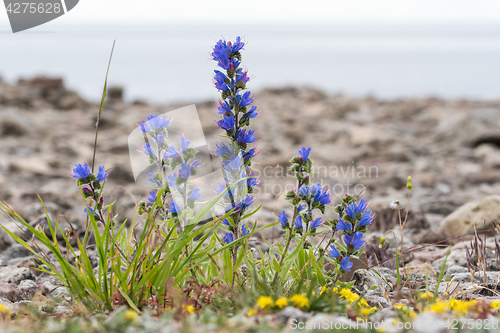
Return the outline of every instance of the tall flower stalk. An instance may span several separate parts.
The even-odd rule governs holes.
[[[152,185],[153,190],[150,191],[147,199],[151,204],[155,204],[159,195],[162,209],[158,209],[158,213],[161,213],[163,218],[167,219],[169,215],[176,219],[180,219],[180,228],[183,229],[188,222],[188,216],[184,213],[189,207],[194,208],[194,201],[200,199],[201,195],[199,189],[195,188],[189,191],[188,184],[188,179],[195,174],[201,162],[196,158],[197,150],[189,146],[191,142],[184,136],[179,137],[180,144],[177,148],[172,144],[169,145],[167,127],[171,126],[171,121],[164,115],[149,115],[146,121],[141,122],[138,126],[143,133],[146,142],[140,150],[148,159],[149,164],[154,166],[155,170],[148,173],[149,180]],[[182,208],[170,195],[176,191],[182,198]],[[139,207],[140,213],[148,211],[145,202],[141,202]]]
[[[225,184],[219,184],[219,193],[235,181],[241,180],[235,188],[231,188],[225,197],[226,201],[225,210],[231,215],[223,222],[227,231],[223,241],[227,243],[233,242],[248,232],[248,225],[242,225],[242,220],[254,200],[252,194],[255,187],[259,182],[249,169],[256,154],[256,147],[248,147],[257,141],[254,130],[248,128],[251,122],[258,114],[256,106],[252,105],[253,97],[250,91],[246,91],[246,85],[249,80],[248,71],[241,66],[241,52],[246,44],[238,36],[235,42],[227,42],[220,39],[213,48],[212,59],[216,61],[221,70],[215,70],[214,85],[222,95],[218,103],[218,112],[222,118],[217,123],[219,127],[225,131],[228,142],[223,142],[217,146],[215,154],[221,158],[225,180]],[[238,245],[232,247],[233,265],[236,264]]]
[[[326,205],[331,203],[330,196],[326,188],[324,188],[318,183],[311,186],[310,182],[313,160],[310,158],[311,148],[302,147],[298,155],[292,158],[289,170],[295,174],[296,182],[296,188],[287,193],[286,198],[293,206],[293,213],[290,221],[284,211],[278,216],[278,220],[281,224],[282,229],[286,230],[285,241],[285,245],[279,263],[280,268],[283,264],[287,256],[289,248],[293,239],[297,239],[304,238],[304,246],[308,246],[307,237],[315,237],[318,233],[318,228],[322,226],[326,221],[321,216],[315,218],[314,210],[319,210],[322,216],[325,214]],[[274,274],[273,283],[277,282],[279,271]]]

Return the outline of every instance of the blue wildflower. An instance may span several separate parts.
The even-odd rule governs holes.
[[[346,213],[349,217],[354,218],[355,218],[356,208],[356,204],[354,203],[350,203],[345,210]]]
[[[237,133],[237,142],[241,144],[245,144],[252,143],[256,141],[256,137],[253,135],[255,131],[256,130],[248,130],[248,133],[246,129],[241,130],[240,128]]]
[[[366,242],[362,239],[363,237],[363,233],[361,232],[357,232],[351,237],[350,235],[346,235],[344,236],[344,240],[347,246],[354,247],[355,250],[360,250],[364,247],[365,243]]]
[[[147,117],[147,121],[148,122],[144,121],[138,125],[142,131],[142,132],[147,133],[151,131],[158,131],[163,129],[166,127],[170,126],[171,120],[167,119],[165,115],[161,115],[159,116],[155,114],[156,115],[151,115]]]
[[[330,196],[327,189],[326,188],[322,189],[321,190],[320,184],[317,184],[318,187],[319,185],[319,189],[316,188],[313,193],[314,193],[314,196],[313,201],[322,204],[326,205],[331,203]]]
[[[169,212],[173,214],[179,214],[181,213],[181,209],[179,205],[174,201],[172,201],[169,205]]]
[[[99,171],[96,177],[96,181],[99,182],[106,180],[109,175],[109,173],[104,171],[104,166],[99,166]]]
[[[200,188],[195,188],[192,192],[190,196],[190,199],[193,200],[199,200],[201,197]]]
[[[237,70],[235,78],[236,82],[242,82],[246,84],[250,79],[248,76],[248,72],[240,68],[240,69]]]
[[[219,127],[227,131],[233,130],[235,125],[234,118],[234,116],[223,116],[223,119],[218,121],[217,123]]]
[[[321,218],[319,218],[315,219],[311,224],[310,227],[313,229],[317,228],[325,223],[325,221],[322,221]]]
[[[164,158],[175,158],[180,157],[180,155],[178,151],[177,151],[173,145],[170,145],[168,149],[169,150],[166,150],[164,154]]]
[[[364,211],[367,208],[368,204],[364,198],[362,199],[361,199],[356,208],[356,213],[360,213]]]
[[[241,41],[241,37],[239,35],[236,39],[236,42],[232,45],[231,52],[234,53],[238,52],[239,51],[244,48],[245,43]],[[228,45],[231,46],[231,42],[229,42]]]
[[[256,110],[257,107],[255,106],[253,106],[248,112],[244,113],[241,119],[245,121],[246,120],[256,118],[258,116],[258,112]]]
[[[371,213],[372,212],[367,210],[363,215],[360,220],[358,226],[362,227],[365,226],[370,225],[374,218],[373,216],[370,216]]]
[[[156,156],[155,152],[149,143],[145,143],[143,147],[140,150],[140,152],[144,153],[147,156],[152,158],[156,157]]]
[[[286,228],[288,226],[288,222],[289,222],[287,217],[285,213],[285,211],[284,211],[279,215],[278,216],[278,221],[281,222],[281,227]]]
[[[305,199],[309,197],[311,193],[311,189],[310,186],[302,186],[299,191],[300,196]]]
[[[340,270],[344,271],[348,271],[350,272],[353,265],[353,263],[349,261],[349,257],[347,256],[341,260],[341,263]]]
[[[224,164],[225,169],[230,170],[236,171],[241,169],[242,165],[242,160],[240,156],[239,155],[237,156],[231,156],[229,161],[223,161],[223,166]]]
[[[75,164],[75,168],[74,168],[72,173],[69,174],[74,178],[81,179],[79,178],[86,179],[91,173],[91,171],[87,163],[82,164]]]
[[[240,203],[242,209],[246,209],[248,207],[254,202],[255,198],[254,198],[250,196],[246,196]]]
[[[300,229],[304,228],[303,227],[302,217],[300,215],[296,217],[295,222],[294,224],[296,228]]]
[[[200,165],[200,159],[196,159],[198,160],[194,160],[191,164],[191,170],[197,169]]]
[[[247,185],[248,187],[253,188],[259,184],[259,180],[257,176],[253,173],[249,175],[248,174]]]
[[[180,137],[181,144],[181,148],[182,152],[185,152],[188,148],[188,147],[191,142],[192,141],[189,141],[183,136]]]
[[[160,187],[162,186],[161,182],[159,178],[159,174],[156,172],[149,172],[148,175],[148,181],[149,181],[154,184]]]
[[[227,101],[219,101],[218,112],[218,114],[231,115],[232,115],[232,111],[230,106]]]
[[[303,162],[304,161],[308,160],[310,152],[311,152],[312,148],[311,147],[307,148],[303,147],[299,151],[300,159],[301,157]]]
[[[147,198],[149,202],[154,203],[156,201],[157,195],[155,191],[150,191],[149,194],[148,198]]]
[[[230,89],[226,83],[227,77],[221,72],[217,70],[215,70],[214,83],[215,86],[218,90],[223,91],[229,91]]]
[[[227,218],[223,220],[222,224],[226,225],[226,226],[230,227],[231,225]]]
[[[87,215],[88,217],[89,213],[90,211],[90,215],[94,215],[94,210],[90,207],[86,207],[84,210],[85,215]]]
[[[229,56],[232,51],[232,47],[229,47],[225,41],[221,40],[219,40],[216,44],[213,49],[212,56],[213,60],[217,61],[219,66],[224,69],[227,70],[229,69],[230,59],[229,61]]]
[[[169,187],[174,188],[176,187],[177,173],[172,173],[174,174],[167,175],[168,185]]]
[[[247,151],[241,150],[243,159],[244,159],[245,163],[247,162],[257,155],[256,148],[252,148]]]
[[[253,98],[250,91],[248,91],[243,94],[244,95],[237,95],[235,98],[235,104],[239,106],[239,107],[243,107],[251,105],[252,101],[253,103]]]
[[[302,204],[299,204],[297,207],[297,212],[301,212],[303,210],[307,208]]]
[[[242,235],[245,236],[249,234],[248,229],[248,221],[246,224],[242,226]]]
[[[191,175],[191,165],[184,163],[182,163],[180,168],[179,171],[179,176],[184,179],[188,179]]]
[[[337,225],[337,230],[350,231],[352,231],[352,227],[351,223],[346,222],[341,219],[341,217],[339,217]]]
[[[224,156],[235,155],[235,150],[233,146],[231,145],[227,145],[223,143],[221,143],[215,145],[215,154],[218,156]]]
[[[222,241],[223,244],[228,244],[233,242],[234,240],[233,234],[229,232],[226,232],[224,237]]]
[[[331,246],[328,252],[327,251],[327,256],[333,258],[341,257],[340,256],[340,254],[336,247],[333,245],[331,245]]]

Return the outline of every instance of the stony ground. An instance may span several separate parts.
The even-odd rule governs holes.
[[[453,281],[441,285],[443,290],[471,298],[497,296],[497,284],[500,279],[500,269],[492,222],[500,219],[500,101],[446,101],[435,98],[396,100],[381,100],[369,97],[354,99],[339,95],[330,95],[308,88],[285,88],[261,91],[255,94],[255,103],[263,111],[252,125],[258,134],[260,153],[255,159],[255,168],[261,175],[261,194],[258,200],[265,205],[255,217],[261,225],[275,221],[273,215],[286,208],[284,193],[278,191],[292,181],[281,171],[301,146],[312,146],[319,181],[330,186],[332,192],[338,195],[364,190],[362,196],[372,201],[371,209],[377,212],[377,218],[367,239],[373,245],[369,259],[371,263],[393,256],[395,246],[400,244],[398,212],[387,208],[390,201],[397,200],[407,207],[406,177],[412,175],[413,183],[409,216],[404,233],[404,248],[419,244],[429,244],[473,232],[475,223],[478,230],[491,230],[485,237],[484,252],[488,260],[486,277],[477,272],[473,278],[467,270],[465,246],[470,247],[471,235],[443,242],[452,246],[445,270],[445,278]],[[82,209],[79,193],[67,173],[75,162],[91,162],[98,105],[84,100],[75,93],[67,90],[61,80],[37,78],[19,81],[15,86],[0,82],[0,197],[34,225],[44,221],[37,194],[43,198],[53,216],[81,227]],[[135,184],[130,164],[127,138],[137,123],[151,114],[161,114],[192,103],[163,106],[123,102],[120,88],[111,88],[101,123],[97,164],[112,168],[107,186],[107,192],[122,220],[132,217],[137,197],[146,195],[146,189]],[[24,266],[31,265],[29,253],[14,244],[4,232],[0,232],[0,301],[7,303],[29,301],[37,291],[48,297],[53,293],[64,294],[64,290],[52,288],[54,282],[44,276],[38,276]],[[406,267],[410,269],[412,283],[425,286],[425,270],[429,275],[434,286],[448,248],[440,246],[431,246],[405,255]],[[217,117],[214,101],[195,103],[207,138],[215,138],[221,133],[213,120]],[[366,270],[356,273],[358,290],[364,291],[381,282]],[[376,249],[382,233],[395,227],[397,242],[390,235],[382,251]],[[389,260],[380,271],[387,280],[394,281],[394,262]],[[384,305],[388,302],[379,291],[369,291],[371,299]],[[263,236],[273,239],[280,237],[280,229],[267,229]],[[0,216],[0,222],[19,233],[23,233],[4,217]],[[493,292],[476,287],[480,282]],[[477,252],[470,262],[477,266]],[[263,243],[257,238],[252,241],[258,245]]]

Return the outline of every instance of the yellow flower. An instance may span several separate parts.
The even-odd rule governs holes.
[[[498,310],[500,307],[500,301],[492,301],[490,304],[490,308]]]
[[[335,293],[339,292],[338,291],[338,288],[336,287],[337,288],[332,288],[332,292]]]
[[[327,292],[328,289],[326,285],[322,287],[320,294],[321,295]]]
[[[453,311],[458,315],[464,315],[468,314],[469,310],[469,308],[475,305],[476,305],[477,301],[475,300],[469,301],[465,301],[453,299],[449,299],[449,308]]]
[[[399,310],[401,310],[407,315],[413,318],[414,317],[416,316],[416,312],[415,311],[410,309],[404,305],[403,304],[399,304],[397,305],[393,305],[393,307]]]
[[[284,297],[280,297],[282,298],[278,298],[275,303],[275,307],[276,306],[280,308],[284,308],[283,307],[288,305],[288,300]]]
[[[134,310],[128,309],[130,310],[125,311],[124,315],[123,315],[125,319],[126,319],[131,322],[135,323],[139,322],[139,315]]]
[[[425,292],[420,294],[419,297],[421,299],[431,299],[435,296],[434,295],[433,293],[429,291],[430,292]]]
[[[11,309],[9,307],[2,304],[0,304],[0,318],[5,318],[7,319],[11,317]]]
[[[369,305],[365,299],[363,298],[361,298],[358,303],[359,306],[362,307],[369,307]]]
[[[431,311],[440,313],[445,312],[448,310],[448,306],[447,302],[442,301],[438,301],[430,306],[430,309]]]
[[[254,308],[252,308],[248,310],[247,315],[249,317],[255,315],[257,312],[258,311]]]
[[[275,304],[274,303],[271,297],[262,296],[261,295],[257,301],[257,305],[262,309],[263,309],[269,306],[271,307]]]
[[[377,308],[375,307],[363,307],[360,312],[361,312],[362,316],[366,317],[367,316],[371,314],[377,310]]]
[[[304,296],[298,294],[294,294],[290,299],[291,302],[295,304],[294,305],[300,308],[305,307],[309,308],[309,299]]]
[[[352,303],[356,302],[359,298],[360,296],[346,288],[345,288],[340,291],[339,295],[345,299],[350,303]]]
[[[190,305],[184,307],[184,311],[190,313],[194,313],[195,311],[195,310],[194,306]]]

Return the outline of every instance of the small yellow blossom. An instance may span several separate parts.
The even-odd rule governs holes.
[[[414,310],[410,309],[404,305],[403,304],[399,304],[397,305],[393,305],[394,308],[401,310],[407,315],[413,318],[414,317],[416,316],[416,312]]]
[[[434,312],[441,313],[445,312],[449,309],[448,306],[447,302],[442,301],[438,301],[430,306],[430,310]]]
[[[135,323],[139,322],[139,315],[134,310],[128,309],[130,310],[125,311],[124,315],[123,315],[125,319],[126,319],[131,322]]]
[[[283,307],[288,305],[288,302],[287,298],[283,297],[279,298],[278,298],[275,303],[275,307],[276,306],[280,308],[284,308]]]
[[[255,315],[257,312],[258,311],[254,308],[252,308],[248,310],[247,315],[249,317]]]
[[[377,310],[377,308],[375,307],[362,307],[360,311],[363,317],[364,315],[364,317],[368,316]]]
[[[0,304],[0,318],[5,318],[7,319],[11,317],[11,309],[9,307],[2,304]]]
[[[321,295],[327,292],[328,289],[326,285],[322,287],[320,294]]]
[[[309,308],[309,299],[306,297],[298,294],[294,294],[290,299],[291,302],[295,304],[294,305],[300,308],[305,307]]]
[[[430,292],[425,292],[420,294],[419,297],[421,299],[431,299],[435,296],[434,295],[433,293],[429,291]]]
[[[358,300],[360,296],[346,288],[345,288],[340,291],[339,295],[349,302],[349,303],[353,303],[357,301]]]
[[[190,305],[184,307],[184,311],[190,313],[194,313],[195,311],[195,310],[194,306]]]
[[[500,301],[492,301],[490,304],[490,308],[498,310],[499,308],[500,310]]]
[[[358,303],[359,306],[362,307],[369,307],[369,305],[365,299],[363,298],[361,298]]]
[[[258,300],[257,301],[257,305],[262,309],[263,309],[269,306],[270,307],[271,307],[275,304],[274,303],[271,297],[265,296],[260,296]]]

